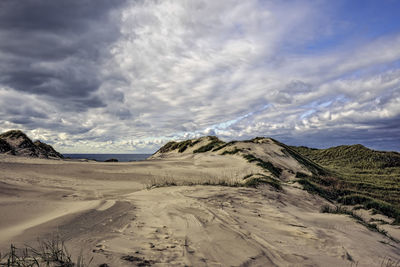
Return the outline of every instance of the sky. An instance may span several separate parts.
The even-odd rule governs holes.
[[[21,129],[33,139],[39,139],[52,145],[61,153],[152,153],[168,141],[215,135],[224,141],[249,139],[258,136],[272,137],[287,144],[323,148],[346,144],[362,144],[373,149],[400,151],[400,0],[279,1],[244,0],[140,0],[59,0],[1,0],[0,5],[0,130]]]

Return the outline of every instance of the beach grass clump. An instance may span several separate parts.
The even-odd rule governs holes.
[[[209,178],[203,179],[195,179],[197,178],[189,179],[175,179],[170,177],[168,178],[161,178],[151,179],[151,181],[146,185],[146,189],[150,189],[163,187],[180,186],[193,186],[198,185],[219,186],[236,187],[243,186],[243,185],[240,181],[236,179],[218,178],[213,179]]]
[[[170,141],[159,149],[158,152],[162,153],[166,153],[171,151],[174,150],[177,143],[178,142],[172,141]]]
[[[227,150],[220,154],[223,155],[231,155],[236,154],[242,151],[242,150],[235,147],[233,150]]]
[[[169,142],[159,149],[158,152],[162,153],[166,153],[171,151],[178,150],[178,152],[183,153],[187,148],[192,147],[201,141],[199,140],[186,140],[181,142],[171,141]]]
[[[302,172],[296,172],[296,176],[294,177],[299,178],[307,178],[310,176]]]
[[[151,189],[163,187],[180,186],[194,186],[198,185],[209,186],[215,186],[238,187],[249,187],[256,188],[262,185],[269,185],[276,189],[276,190],[280,191],[282,190],[282,186],[279,180],[265,175],[259,175],[261,176],[246,178],[245,182],[235,179],[190,179],[185,180],[169,179],[155,179],[151,181],[146,185],[146,189]]]
[[[193,151],[193,153],[202,153],[210,151],[217,147],[218,147],[225,144],[226,143],[222,141],[217,138],[218,137],[212,136],[208,136],[208,137],[210,141],[209,143]]]
[[[222,144],[219,146],[218,146],[211,151],[215,152],[218,151],[224,148],[232,145],[236,143],[238,141],[230,141],[230,142]]]
[[[39,241],[38,247],[34,248],[29,246],[22,248],[17,248],[15,245],[11,244],[10,249],[11,250],[4,254],[0,254],[0,266],[9,267],[39,267],[43,266],[50,267],[82,267],[89,266],[93,258],[88,261],[90,262],[85,262],[84,257],[80,254],[75,262],[73,260],[71,255],[68,251],[64,241],[57,237],[50,238],[52,239]]]
[[[277,190],[282,190],[282,186],[280,180],[261,173],[252,173],[248,174],[243,177],[239,173],[233,172],[228,172],[226,173],[222,173],[218,176],[213,175],[206,173],[200,173],[195,177],[186,178],[184,177],[176,177],[172,175],[167,174],[163,176],[153,176],[145,186],[146,189],[151,189],[160,187],[183,186],[208,185],[213,186],[241,187],[249,187],[256,188],[259,186],[267,184],[271,186]]]
[[[296,181],[304,187],[302,188],[312,194],[316,194],[326,199],[331,200],[335,200],[336,198],[336,192],[319,184],[313,182],[307,179],[300,179]]]
[[[180,153],[183,153],[188,147],[192,145],[192,140],[187,140],[179,143],[178,144],[177,148]]]
[[[282,186],[280,181],[279,180],[263,174],[249,174],[251,175],[247,175],[243,178],[245,181],[243,185],[246,187],[251,187],[256,188],[260,186],[261,185],[268,185],[272,186],[276,190],[280,191],[282,190]]]
[[[397,243],[400,243],[400,241],[393,237],[388,234],[386,230],[379,228],[377,224],[376,223],[366,222],[362,217],[358,215],[353,211],[347,208],[341,206],[337,206],[323,205],[321,208],[321,213],[341,214],[348,215],[354,219],[359,223],[371,230],[379,233],[389,238],[393,241]]]
[[[282,171],[282,169],[274,166],[273,164],[267,161],[263,161],[263,160],[254,156],[250,154],[243,155],[243,157],[249,162],[257,162],[257,165],[265,169],[272,173],[271,174],[277,178],[279,178],[280,175]]]
[[[353,195],[348,195],[338,198],[338,202],[343,204],[346,205],[353,205],[360,204],[366,209],[372,209],[380,213],[393,218],[395,219],[395,224],[398,224],[400,221],[400,213],[399,209],[398,209],[389,203],[386,202],[381,200],[377,200],[373,198],[359,194],[351,194]]]

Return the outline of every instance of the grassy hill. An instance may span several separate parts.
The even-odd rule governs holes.
[[[400,167],[400,153],[396,152],[375,151],[367,148],[359,144],[355,145],[346,145],[324,149],[316,149],[305,147],[292,147],[298,152],[314,161],[318,162],[319,164],[328,166],[330,165],[338,167],[348,167],[360,169],[369,169],[367,170],[377,169],[381,170],[385,168],[396,167]]]
[[[400,153],[394,152],[375,151],[367,148],[361,145],[352,145],[348,146],[341,146],[324,149],[317,149],[305,147],[290,147],[307,158],[319,164],[331,172],[332,176],[330,179],[322,179],[314,177],[307,180],[311,181],[310,186],[316,186],[317,190],[320,188],[330,190],[334,189],[335,195],[331,196],[344,204],[359,204],[363,205],[367,208],[373,208],[385,214],[395,217],[397,222],[400,222]]]

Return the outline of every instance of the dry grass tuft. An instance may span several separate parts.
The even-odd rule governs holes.
[[[15,267],[39,267],[43,266],[50,267],[82,267],[89,266],[92,260],[91,258],[88,263],[85,262],[82,253],[79,255],[76,262],[73,261],[71,255],[68,251],[64,241],[58,237],[54,237],[48,240],[40,240],[37,248],[27,246],[23,248],[18,248],[11,243],[10,251],[4,254],[0,254],[0,266]]]

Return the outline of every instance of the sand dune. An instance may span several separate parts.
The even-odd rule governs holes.
[[[349,266],[379,266],[385,259],[400,260],[400,245],[379,233],[373,232],[347,216],[320,213],[320,207],[328,202],[301,189],[299,185],[290,182],[289,172],[283,174],[283,191],[279,192],[267,185],[256,188],[212,186],[177,186],[147,189],[152,180],[197,181],[201,179],[233,179],[264,170],[255,164],[250,164],[239,155],[228,155],[222,156],[211,153],[199,155],[185,153],[142,162],[126,163],[104,163],[22,158],[0,155],[0,249],[5,250],[12,241],[18,246],[25,244],[33,245],[38,237],[44,238],[57,234],[66,240],[71,252],[76,256],[82,251],[87,259],[93,257],[93,266],[104,263],[114,266],[128,266],[143,264],[159,266]],[[275,162],[283,168],[303,168],[291,159],[283,162],[283,156]],[[393,228],[397,235],[400,230]],[[252,149],[261,156],[261,152]]]

